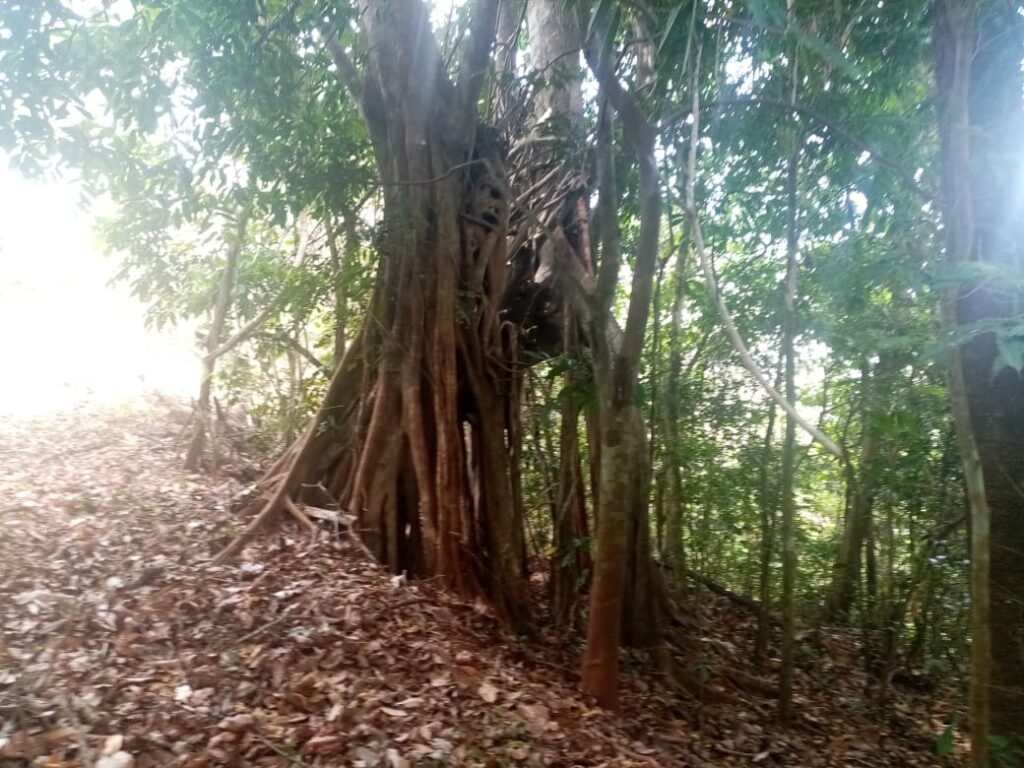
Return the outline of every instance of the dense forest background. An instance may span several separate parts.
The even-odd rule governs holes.
[[[1020,765],[1024,751],[1024,317],[1024,79],[1024,12],[1013,0],[627,0],[492,0],[426,5],[421,0],[81,2],[0,0],[0,145],[24,174],[71,174],[87,199],[113,203],[101,235],[155,327],[199,319],[201,365],[185,467],[218,473],[240,439],[265,459],[250,528],[220,554],[225,561],[276,517],[308,521],[304,508],[342,510],[370,552],[395,573],[440,578],[457,594],[483,599],[510,633],[584,637],[582,689],[614,709],[621,646],[641,649],[671,687],[712,698],[722,683],[775,688],[783,721],[793,718],[792,675],[806,638],[821,626],[849,626],[861,634],[872,700],[884,705],[894,679],[921,685],[957,680],[969,702],[975,765]],[[756,680],[704,664],[691,603],[707,588],[757,610]]]

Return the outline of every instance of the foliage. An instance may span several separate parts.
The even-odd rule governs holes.
[[[857,492],[868,493],[871,520],[851,620],[875,639],[890,673],[898,665],[960,670],[967,641],[962,483],[947,400],[937,298],[955,276],[939,268],[938,146],[930,95],[929,2],[876,3],[784,2],[667,0],[641,5],[600,0],[581,12],[587,36],[618,55],[623,80],[640,71],[644,44],[654,59],[650,82],[636,88],[647,117],[657,124],[665,212],[658,281],[637,390],[651,442],[650,526],[664,551],[666,478],[679,470],[684,546],[699,574],[743,594],[758,594],[764,517],[775,528],[782,419],[768,420],[772,403],[746,372],[723,332],[710,287],[697,277],[683,201],[688,181],[696,185],[699,212],[723,296],[755,361],[774,381],[780,368],[787,227],[787,167],[793,156],[798,164],[799,286],[796,314],[799,410],[845,447],[846,465],[802,444],[797,466],[799,609],[818,618],[841,558],[841,541]],[[83,14],[56,0],[0,5],[0,143],[26,173],[54,167],[79,173],[90,196],[109,195],[117,210],[100,230],[156,326],[210,315],[225,264],[224,231],[245,210],[250,219],[229,315],[227,336],[275,306],[259,330],[224,360],[216,385],[230,402],[243,402],[285,441],[294,438],[326,387],[317,363],[330,371],[339,317],[334,294],[344,286],[343,313],[364,320],[376,266],[372,229],[381,207],[368,130],[325,41],[334,38],[357,68],[366,65],[354,4],[301,0],[139,2],[120,18],[107,5]],[[530,555],[552,555],[561,420],[566,411],[590,412],[597,396],[586,352],[536,365],[526,374],[520,418],[524,443],[522,486]],[[639,230],[639,182],[618,127],[616,164],[622,201],[618,214],[625,260],[613,309],[624,319]],[[1024,371],[1024,327],[1018,319],[958,329],[966,336],[994,333],[999,367]],[[525,94],[563,85],[578,61],[544,74],[526,69],[500,75],[497,87]],[[433,19],[450,68],[470,18],[468,7],[456,3],[447,19]],[[576,164],[585,164],[593,147],[597,105],[588,97],[578,145],[559,146]],[[687,166],[691,125],[701,124],[695,179]],[[770,552],[768,592],[779,594],[778,547]],[[329,242],[342,243],[349,257],[334,275]],[[669,339],[677,294],[681,300],[674,356]],[[580,445],[585,467],[595,452],[591,434]],[[952,748],[951,728],[935,744],[940,755]],[[680,415],[673,431],[662,422],[673,405]],[[704,106],[691,114],[694,88]]]

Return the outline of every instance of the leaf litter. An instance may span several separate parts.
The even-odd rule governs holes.
[[[784,730],[774,723],[774,701],[737,692],[727,704],[704,705],[668,690],[640,660],[625,656],[622,712],[616,715],[595,708],[577,693],[580,640],[560,641],[543,633],[531,639],[503,637],[485,606],[460,601],[434,582],[410,582],[384,572],[326,522],[315,540],[288,522],[256,539],[235,562],[211,568],[212,557],[246,525],[233,510],[248,488],[233,476],[209,477],[182,472],[182,427],[171,418],[166,397],[116,409],[86,408],[0,427],[0,764],[100,768],[259,766],[340,766],[403,768],[414,766],[931,766],[963,764],[962,743],[940,758],[934,744],[958,710],[950,697],[896,689],[886,706],[872,705],[854,637],[824,630],[810,647],[797,676],[798,725]],[[754,629],[753,617],[717,597],[705,595],[698,615],[710,663],[746,670]],[[234,476],[253,477],[254,467],[226,465]]]

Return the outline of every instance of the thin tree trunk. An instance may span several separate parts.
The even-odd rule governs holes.
[[[626,325],[618,351],[609,349],[605,332],[619,266],[617,196],[612,169],[614,162],[607,109],[600,131],[601,223],[604,244],[597,290],[598,307],[592,337],[596,339],[595,364],[601,427],[600,492],[596,553],[581,687],[604,707],[618,708],[618,643],[625,627],[631,642],[642,642],[658,636],[661,631],[657,607],[660,596],[651,558],[647,513],[649,475],[642,417],[634,399],[657,262],[661,216],[660,182],[655,155],[655,134],[632,95],[622,88],[609,61],[595,51],[590,40],[585,53],[604,96],[622,120],[624,137],[631,145],[640,176],[640,227]],[[622,620],[627,574],[631,574],[629,604],[632,620],[623,628]]]
[[[788,405],[782,456],[781,489],[782,599],[782,643],[778,714],[783,723],[791,723],[793,716],[793,690],[795,638],[795,585],[797,574],[797,559],[795,535],[795,493],[796,425],[795,350],[799,236],[799,166],[801,151],[799,135],[794,127],[793,148],[788,164],[787,177],[787,259],[784,303],[785,307],[782,347],[785,364],[785,394]],[[797,54],[794,48],[791,70],[791,82],[790,103],[796,105],[798,84],[798,69]],[[794,14],[794,0],[788,0],[789,16]]]
[[[305,216],[301,216],[296,226],[297,237],[292,270],[286,277],[280,290],[256,316],[252,318],[227,339],[208,352],[206,356],[209,360],[214,360],[222,356],[253,336],[273,313],[283,309],[292,278],[296,271],[300,269],[305,259],[311,234],[310,229],[302,224]]]
[[[742,364],[749,371],[756,381],[779,407],[830,454],[843,461],[844,455],[843,448],[835,441],[828,437],[822,430],[799,414],[794,404],[788,401],[768,379],[766,374],[750,353],[739,332],[732,315],[719,288],[712,264],[705,243],[699,216],[695,206],[688,200],[686,204],[687,216],[690,222],[694,246],[713,301],[717,309],[727,335]],[[698,102],[691,110],[691,114],[697,116]]]
[[[605,403],[610,352],[602,347],[596,356],[595,373],[599,389],[598,396],[600,459],[598,474],[595,559],[582,676],[582,691],[595,697],[600,705],[613,709],[618,707],[618,651],[624,582],[626,573],[627,497],[629,490],[628,478],[622,470],[629,458],[629,447],[621,445],[631,434],[612,420]],[[618,204],[612,141],[611,108],[603,101],[598,122],[599,201],[598,212],[602,235],[599,301],[605,298],[600,292],[608,280],[607,273],[618,269],[619,253],[618,228],[614,222]],[[594,336],[601,343],[603,324],[599,318],[596,323],[599,333]],[[602,309],[607,312],[607,303],[602,300]]]
[[[770,468],[775,425],[776,409],[774,403],[769,403],[768,418],[763,444],[761,464],[759,472],[760,493],[759,498],[761,529],[761,547],[759,569],[759,595],[761,608],[758,614],[758,625],[754,651],[754,664],[758,669],[762,668],[769,643],[771,626],[771,565],[774,549],[774,535],[776,512],[776,494],[772,492],[770,479],[771,475]],[[781,365],[776,379],[783,377]]]
[[[825,619],[834,622],[846,621],[855,602],[861,575],[861,554],[869,540],[874,492],[875,465],[878,449],[875,420],[878,416],[877,391],[883,368],[880,362],[874,372],[866,362],[861,369],[861,442],[859,463],[856,469],[849,465],[845,467],[848,495],[842,538],[839,553],[834,566],[832,580],[825,604]]]
[[[194,431],[185,459],[184,466],[187,471],[194,472],[200,469],[208,431],[211,427],[211,413],[210,404],[216,357],[213,353],[220,345],[235,286],[238,262],[244,243],[249,213],[246,208],[239,212],[234,231],[228,239],[224,268],[219,282],[217,299],[210,328],[206,340],[206,354],[202,363],[202,376],[194,420]]]
[[[576,626],[581,604],[579,599],[585,588],[584,581],[591,565],[587,544],[588,533],[584,479],[579,443],[579,407],[574,390],[579,385],[579,375],[570,368],[564,378],[566,389],[561,409],[560,444],[560,460],[555,509],[553,517],[554,551],[551,567],[552,591],[552,613],[557,633],[564,636]]]
[[[678,584],[685,585],[687,566],[683,535],[684,517],[683,481],[682,468],[684,458],[681,442],[680,425],[682,418],[682,324],[685,299],[685,284],[687,276],[687,250],[682,246],[677,253],[673,276],[673,294],[672,317],[669,335],[669,354],[664,431],[666,473],[667,479],[667,505],[664,552],[666,561],[672,568]]]
[[[348,319],[348,292],[346,271],[352,268],[358,253],[359,243],[354,219],[355,213],[351,211],[344,211],[341,226],[344,237],[343,248],[339,251],[337,241],[337,232],[333,231],[329,234],[328,241],[333,276],[334,298],[334,328],[333,359],[336,367],[344,357],[347,343]]]
[[[647,465],[653,470],[661,448],[659,444],[661,440],[659,432],[660,410],[660,366],[662,339],[660,316],[664,275],[668,260],[663,260],[659,265],[656,275],[652,304],[653,317],[651,334],[652,338],[648,356],[647,372],[648,390],[648,400],[647,423],[648,430],[647,443],[648,448]],[[652,474],[651,498],[647,502],[653,508],[656,535],[655,540],[655,552],[660,552],[664,521],[661,514],[661,506],[658,502],[658,478]],[[669,236],[671,243],[671,232]]]
[[[500,0],[500,4],[497,27],[496,51],[497,69],[501,76],[510,77],[515,75],[518,51],[518,37],[522,22],[523,14],[522,2],[518,0]]]

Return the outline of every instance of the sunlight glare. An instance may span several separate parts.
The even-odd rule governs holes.
[[[6,160],[0,156],[0,209],[4,212],[0,238],[0,335],[5,363],[0,385],[0,418],[33,416],[68,409],[85,400],[111,406],[156,390],[172,396],[189,394],[198,384],[199,369],[193,341],[193,326],[160,332],[145,329],[143,305],[131,298],[126,287],[107,285],[116,270],[116,260],[103,254],[92,229],[92,217],[78,206],[76,188],[68,182],[28,180],[6,166]]]

